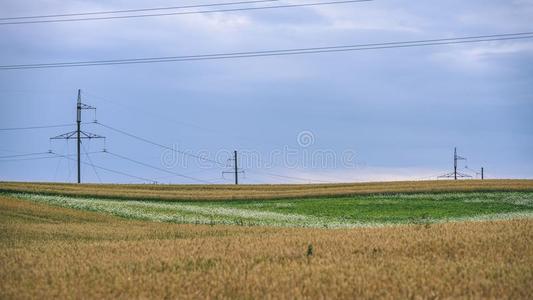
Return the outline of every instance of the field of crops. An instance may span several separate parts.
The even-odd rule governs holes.
[[[421,181],[358,183],[332,184],[302,185],[242,185],[238,186],[230,185],[154,185],[150,184],[136,185],[88,184],[36,183],[12,182],[0,182],[0,192],[22,192],[55,195],[147,200],[194,201],[277,199],[326,197],[334,197],[388,193],[427,193],[450,192],[464,192],[525,191],[533,192],[533,180],[472,180],[456,181],[443,180],[439,181]]]
[[[533,181],[491,181],[435,182],[293,186],[206,186],[92,185],[0,183],[0,299],[57,298],[263,298],[267,295],[273,298],[488,298],[529,299],[533,292]]]
[[[99,213],[68,209],[30,201],[0,196],[0,299],[93,298],[262,298],[268,295],[273,298],[424,298],[488,298],[529,299],[533,291],[533,223],[532,219],[465,223],[425,224],[376,228],[330,229],[192,225],[127,220]]]
[[[325,228],[345,228],[365,226],[377,226],[414,223],[434,223],[450,221],[498,220],[522,218],[533,218],[533,192],[485,192],[478,193],[403,194],[341,197],[337,198],[321,198],[249,201],[196,201],[184,202],[125,200],[98,198],[82,198],[33,194],[8,194],[13,197],[63,207],[100,212],[131,219],[196,224],[206,224],[280,226]]]

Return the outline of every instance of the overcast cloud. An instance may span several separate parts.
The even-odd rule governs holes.
[[[533,179],[533,39],[472,44],[290,56],[155,64],[30,70],[0,71],[0,128],[74,123],[77,88],[83,89],[84,102],[96,106],[98,121],[155,141],[225,162],[230,151],[241,150],[243,168],[247,169],[243,183],[278,182],[298,182],[271,174],[323,181],[348,181],[422,179],[451,171],[454,145],[468,160],[461,165],[462,171],[475,176],[473,170],[484,166],[488,177]],[[370,2],[314,7],[117,20],[0,26],[0,65],[201,54],[399,41],[532,31],[533,1],[518,0],[432,1],[377,0]],[[231,177],[221,178],[223,169],[188,160],[186,165],[169,164],[165,151],[89,123],[84,129],[107,136],[106,147],[110,151],[176,172],[219,183],[231,183]],[[1,17],[166,6],[223,1],[57,1],[3,0],[0,4]],[[74,162],[58,158],[29,161],[0,161],[0,180],[74,181]],[[1,131],[0,156],[52,150],[64,154],[75,153],[75,142],[49,142],[48,138],[75,128],[53,128],[27,131]],[[188,183],[192,181],[120,160],[104,153],[90,155],[94,164],[165,182]],[[106,182],[133,182],[130,178],[100,170],[98,175]],[[312,153],[334,153],[336,163],[317,164]],[[90,166],[83,166],[84,181],[100,181]],[[312,133],[312,143],[302,146],[297,137],[303,131]],[[96,140],[84,144],[88,152],[100,151],[104,145]],[[84,112],[85,121],[93,121],[92,112]],[[296,152],[297,162],[287,160],[287,152],[291,158]],[[308,0],[282,3],[319,2]]]

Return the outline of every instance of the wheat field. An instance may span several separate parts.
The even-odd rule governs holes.
[[[87,197],[98,197],[124,199],[186,201],[210,201],[282,199],[321,197],[334,197],[375,194],[456,192],[477,192],[516,191],[529,192],[533,191],[533,180],[463,180],[459,181],[442,180],[438,181],[409,181],[329,184],[279,185],[191,185],[115,184],[80,184],[8,182],[0,182],[0,192],[16,192]]]
[[[533,218],[533,192],[471,192],[467,193],[434,193],[361,195],[348,197],[328,197],[299,199],[230,201],[154,201],[63,196],[20,193],[5,194],[20,199],[56,206],[104,213],[129,219],[189,224],[232,225],[288,227],[341,228],[390,226],[405,224],[435,223],[490,220],[503,220]]]
[[[380,298],[388,299],[461,298],[529,299],[533,293],[533,219],[519,220],[433,224],[419,224],[380,228],[327,229],[189,225],[127,220],[98,213],[51,206],[0,195],[0,299],[46,299],[51,298],[80,299],[112,299],[169,298],[187,299],[220,298],[257,298],[290,299],[319,298],[361,299]]]

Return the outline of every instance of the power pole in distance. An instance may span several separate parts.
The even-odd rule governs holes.
[[[484,180],[484,167],[481,167],[481,180]]]
[[[82,110],[95,110],[96,108],[81,102],[81,91],[82,90],[78,89],[78,93],[76,111],[76,116],[77,130],[63,134],[50,138],[51,140],[66,139],[64,140],[77,139],[77,183],[81,183],[81,139],[105,139],[105,137],[95,134],[87,132],[81,130],[82,114]]]
[[[238,185],[238,164],[237,151],[234,151],[234,162],[235,184]]]
[[[467,174],[461,173],[457,171],[458,164],[458,160],[466,160],[466,158],[462,157],[457,154],[457,149],[455,146],[454,151],[454,168],[453,172],[438,176],[438,178],[452,178],[455,180],[457,180],[459,178],[466,178],[471,177],[469,178],[473,177]]]
[[[454,180],[457,180],[457,161],[458,157],[457,156],[457,150],[455,146],[454,148]]]
[[[226,171],[221,173],[225,174],[232,173],[234,174],[235,184],[236,185],[240,184],[239,183],[238,174],[240,173],[244,173],[244,171],[239,171],[238,162],[238,155],[237,151],[234,151],[234,158],[232,159],[228,159],[234,161],[233,166],[233,171]]]

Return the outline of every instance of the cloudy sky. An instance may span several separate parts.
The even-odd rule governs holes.
[[[99,153],[104,147],[104,142],[93,140],[84,142],[83,180],[89,182],[140,182],[126,174],[167,183],[192,183],[196,181],[176,174],[216,183],[232,183],[231,174],[221,175],[233,163],[227,160],[233,150],[239,150],[244,183],[280,183],[431,179],[452,170],[454,145],[467,160],[460,163],[460,171],[474,176],[482,165],[488,178],[533,178],[533,39],[471,44],[286,56],[133,65],[21,70],[0,70],[0,128],[5,128],[75,123],[76,90],[81,89],[83,102],[97,107],[96,115],[91,111],[84,111],[83,120],[89,123],[96,119],[103,124],[194,155],[206,156],[222,165],[182,156],[96,124],[84,124],[82,130],[106,136],[105,147],[109,153]],[[130,19],[36,24],[0,25],[0,65],[153,57],[313,47],[457,37],[532,31],[533,0],[418,1],[377,0],[368,2],[322,6]],[[0,131],[0,180],[75,181],[75,141],[50,141],[48,138],[76,129],[68,127]],[[191,1],[124,1],[2,0],[0,4],[1,17],[7,17],[227,2],[220,0]],[[14,156],[49,151],[68,157],[50,155]],[[285,1],[281,3],[311,3],[325,0]],[[99,167],[124,173],[113,173]]]

